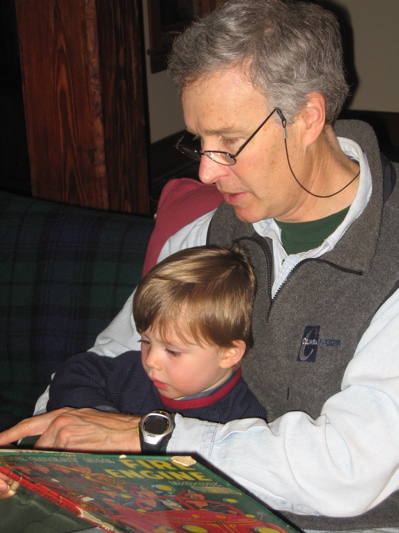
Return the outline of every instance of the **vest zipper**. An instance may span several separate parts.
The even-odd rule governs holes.
[[[326,264],[337,270],[355,275],[363,275],[362,271],[350,269],[337,265],[330,261],[320,258],[305,258],[292,268],[279,288],[273,298],[272,295],[272,283],[273,261],[271,251],[265,237],[258,236],[258,234],[253,234],[255,235],[247,237],[247,236],[236,239],[232,242],[237,243],[247,240],[251,241],[260,246],[264,254],[267,268],[267,278],[266,283],[270,301],[270,305],[267,313],[266,322],[268,322],[272,308],[274,302],[284,286],[295,270],[296,270],[302,265],[309,262],[317,262]]]
[[[260,246],[261,250],[263,251],[266,263],[267,273],[266,285],[268,294],[269,295],[270,305],[266,319],[268,321],[270,311],[273,300],[272,297],[272,283],[273,261],[271,251],[269,246],[265,238],[255,233],[254,235],[241,237],[232,241],[239,244],[239,243],[246,240],[251,241]]]

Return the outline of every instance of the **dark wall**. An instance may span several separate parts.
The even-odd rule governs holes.
[[[0,190],[30,194],[30,175],[29,162],[26,138],[22,91],[22,84],[19,57],[17,29],[14,0],[2,0],[0,7]]]

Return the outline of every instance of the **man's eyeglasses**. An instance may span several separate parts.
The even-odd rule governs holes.
[[[284,126],[285,120],[284,116],[279,108],[275,108],[254,132],[241,146],[235,154],[232,154],[228,152],[207,150],[203,152],[194,149],[180,143],[184,139],[184,135],[180,138],[175,147],[193,160],[200,161],[201,156],[205,155],[213,161],[220,164],[228,166],[232,166],[236,164],[236,159],[237,157],[247,145],[261,129],[275,112],[277,112],[282,120]]]

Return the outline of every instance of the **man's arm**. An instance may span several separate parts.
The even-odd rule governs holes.
[[[224,426],[176,416],[176,427],[167,449],[168,453],[197,453],[275,509],[308,514],[324,514],[332,516],[351,516],[365,512],[382,501],[399,487],[399,293],[395,293],[380,309],[362,338],[354,356],[345,373],[341,391],[326,402],[320,416],[315,421],[303,412],[290,412],[269,424],[257,419],[234,421]]]
[[[25,437],[40,435],[34,447],[40,449],[66,450],[83,452],[122,453],[140,453],[140,444],[137,429],[141,417],[105,412],[89,408],[77,409],[67,407],[23,420],[16,425],[0,434],[0,447],[4,447]]]

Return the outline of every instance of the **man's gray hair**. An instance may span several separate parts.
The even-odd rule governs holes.
[[[280,107],[289,123],[304,106],[310,92],[319,92],[324,95],[326,102],[326,123],[331,124],[335,121],[348,95],[348,86],[345,79],[341,38],[338,21],[331,12],[317,5],[302,1],[286,0],[228,0],[207,16],[193,24],[175,40],[169,60],[168,71],[180,94],[184,87],[206,75],[234,67],[240,67],[248,76],[254,87],[263,93],[271,109]]]

